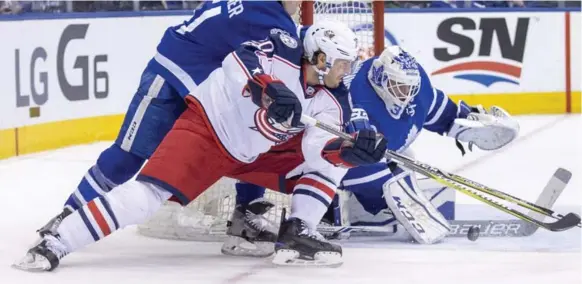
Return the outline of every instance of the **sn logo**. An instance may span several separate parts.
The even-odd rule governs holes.
[[[506,59],[510,59],[521,63],[523,60],[530,18],[518,18],[514,34],[510,35],[506,18],[481,18],[478,27],[476,22],[472,18],[459,17],[455,17],[442,21],[437,29],[437,36],[441,41],[457,46],[451,50],[458,50],[457,54],[450,52],[448,47],[434,48],[434,55],[436,59],[445,62],[461,58],[472,56],[477,43],[479,56],[490,56],[492,52],[494,37],[496,37],[499,45],[501,56]],[[468,36],[476,30],[480,30],[481,34],[480,39],[475,40]],[[457,26],[461,29],[454,28]]]

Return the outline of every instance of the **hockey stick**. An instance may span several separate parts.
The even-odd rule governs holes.
[[[500,210],[512,215],[518,218],[544,228],[551,231],[561,231],[569,229],[575,226],[580,226],[580,217],[574,213],[569,213],[564,216],[557,214],[550,209],[544,208],[494,189],[490,188],[478,183],[462,177],[448,173],[437,168],[414,160],[390,150],[386,150],[385,155],[386,159],[402,164],[404,166],[433,179],[447,186],[455,189]],[[480,195],[477,191],[493,196],[514,204],[537,212],[550,217],[557,219],[557,221],[548,223],[537,220],[517,210],[511,208],[494,200],[487,196]],[[351,135],[349,135],[306,115],[302,115],[301,122],[307,125],[317,127],[348,141],[354,141]]]
[[[452,220],[448,223],[451,225],[451,231],[447,237],[466,237],[469,229],[476,226],[480,228],[480,237],[525,237],[533,235],[539,227],[523,221],[514,219],[512,220]],[[339,238],[344,234],[351,236],[387,236],[394,235],[398,229],[392,226],[320,226],[317,231],[330,238]],[[551,208],[555,202],[567,185],[572,175],[569,171],[562,168],[558,168],[546,185],[539,196],[535,204],[542,207]],[[544,216],[531,210],[527,215],[536,219],[543,220]]]
[[[471,227],[476,226],[480,228],[480,237],[525,237],[533,235],[539,227],[520,220],[460,220],[451,222],[452,231],[450,236],[457,237],[465,237]],[[542,191],[535,203],[539,207],[552,208],[552,207],[571,179],[572,173],[567,170],[559,167],[552,176]],[[534,211],[530,211],[527,215],[532,218],[542,221],[545,216]]]

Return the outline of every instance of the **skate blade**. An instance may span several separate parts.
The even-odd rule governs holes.
[[[342,254],[335,252],[319,252],[315,254],[313,260],[305,259],[300,258],[300,253],[294,250],[282,249],[277,251],[272,261],[275,265],[284,266],[290,266],[313,267],[329,267],[333,268],[341,266],[343,263]]]
[[[262,258],[271,256],[274,252],[274,243],[270,242],[257,242],[251,243],[242,238],[233,236],[227,236],[229,237],[225,240],[221,249],[221,252],[226,255],[236,256],[253,257],[257,257]]]
[[[41,255],[35,255],[28,253],[25,257],[18,261],[12,264],[11,267],[15,269],[31,272],[43,272],[50,271],[51,267],[50,263],[47,258]]]

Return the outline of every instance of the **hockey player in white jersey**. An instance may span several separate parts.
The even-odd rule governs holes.
[[[168,27],[158,45],[156,53],[143,72],[140,83],[129,106],[116,141],[101,153],[95,164],[85,173],[77,187],[65,202],[63,211],[41,228],[39,232],[53,231],[64,217],[96,198],[100,198],[111,189],[135,176],[144,163],[153,153],[185,108],[184,97],[196,89],[198,84],[204,81],[212,71],[219,67],[226,55],[239,47],[241,43],[250,40],[263,40],[271,34],[279,33],[296,34],[296,26],[290,15],[295,14],[301,1],[207,1],[198,8],[190,19],[179,25]],[[276,236],[263,233],[262,237],[272,242]],[[259,211],[264,210],[264,205],[259,203],[251,208]],[[184,77],[192,80],[181,81],[178,77]],[[215,36],[219,34],[229,36]]]
[[[341,23],[331,22],[312,26],[307,32],[316,44],[303,51],[297,38],[284,33],[272,34],[267,40],[247,42],[224,59],[222,67],[215,70],[186,98],[187,108],[156,150],[135,181],[130,181],[91,201],[63,219],[54,231],[44,232],[41,242],[29,250],[26,256],[13,266],[27,270],[54,270],[62,257],[107,236],[118,229],[143,222],[160,208],[163,202],[173,196],[186,205],[224,175],[274,189],[293,193],[290,216],[281,225],[274,262],[283,265],[302,263],[333,265],[341,264],[341,247],[326,241],[316,233],[316,227],[334,196],[335,191],[347,169],[341,166],[358,166],[380,162],[386,147],[386,141],[374,131],[365,129],[354,134],[355,142],[347,144],[327,132],[300,124],[300,115],[305,114],[340,128],[349,116],[349,111],[339,99],[348,92],[341,83],[342,77],[349,72],[357,53],[357,41],[354,33]],[[281,178],[300,164],[307,165],[301,175],[281,182]],[[326,81],[331,90],[322,86]]]
[[[502,108],[494,106],[487,110],[480,106],[472,107],[462,101],[457,105],[440,90],[432,86],[430,79],[420,64],[399,46],[388,46],[381,55],[370,58],[355,67],[354,75],[346,76],[346,83],[349,87],[353,106],[351,120],[345,131],[353,132],[363,129],[373,129],[384,135],[388,142],[388,149],[414,157],[410,147],[422,129],[455,138],[463,154],[464,149],[460,142],[468,143],[469,147],[475,146],[484,150],[496,150],[506,145],[515,139],[519,131],[519,124]],[[349,220],[350,224],[341,225],[392,226],[399,224],[403,226],[413,239],[419,243],[428,244],[436,243],[445,237],[450,229],[448,222],[423,193],[424,189],[419,187],[415,173],[386,161],[381,163],[363,166],[350,169],[342,181],[340,188],[349,194],[338,194],[340,198],[347,196],[347,200],[340,200],[339,205],[340,210],[329,210],[325,218],[330,223],[340,225],[333,220]],[[238,183],[237,194],[251,194],[261,191],[255,184]],[[343,216],[332,216],[340,211]]]

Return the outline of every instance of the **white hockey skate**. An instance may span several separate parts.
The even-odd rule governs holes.
[[[69,253],[66,246],[55,236],[49,234],[45,234],[39,243],[28,251],[24,258],[14,263],[12,267],[17,269],[34,272],[51,271],[58,267],[60,259]]]

